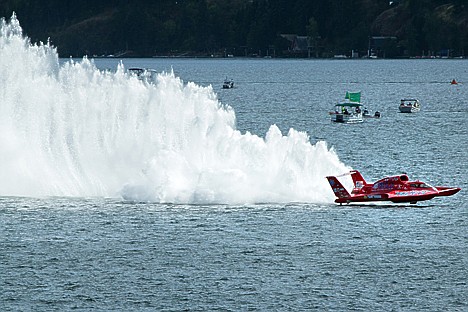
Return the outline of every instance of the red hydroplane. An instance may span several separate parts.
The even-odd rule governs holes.
[[[341,204],[345,203],[358,202],[388,201],[396,203],[408,203],[415,204],[419,201],[429,200],[438,196],[450,196],[455,194],[461,190],[461,188],[455,187],[448,187],[438,186],[434,187],[426,183],[419,181],[410,181],[406,174],[388,177],[382,179],[374,183],[367,183],[360,173],[356,169],[346,174],[350,174],[354,184],[354,188],[350,194],[335,176],[328,176],[327,178],[333,191],[338,198],[334,201]]]

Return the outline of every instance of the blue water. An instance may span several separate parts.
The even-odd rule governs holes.
[[[346,207],[304,204],[239,206],[197,206],[125,203],[121,201],[77,198],[32,199],[28,198],[3,198],[1,202],[1,263],[2,287],[1,300],[2,310],[99,310],[154,311],[331,310],[466,311],[467,205],[438,203],[417,207]]]
[[[386,175],[406,172],[412,179],[420,179],[433,185],[461,186],[462,191],[455,196],[409,205],[338,206],[333,203],[312,202],[224,204],[182,203],[178,204],[125,200],[118,195],[114,196],[14,196],[0,192],[0,310],[6,311],[120,310],[125,311],[300,311],[313,310],[338,311],[466,311],[468,307],[467,279],[468,273],[467,191],[468,129],[468,63],[464,60],[271,60],[125,59],[124,67],[141,66],[163,71],[174,70],[175,76],[204,87],[211,85],[220,102],[235,109],[237,130],[264,138],[273,123],[286,135],[290,128],[308,133],[312,144],[325,140],[345,165],[360,170],[367,180],[372,181]],[[362,100],[372,111],[379,110],[383,118],[356,125],[331,124],[327,113],[348,91],[362,91]],[[421,100],[422,108],[419,114],[398,114],[399,99],[404,97],[415,97]],[[96,59],[97,68],[116,70],[118,59]],[[235,89],[224,90],[220,87],[226,76],[235,80]],[[319,168],[329,161],[321,153],[312,166]],[[453,78],[461,82],[458,86],[449,85]],[[15,182],[14,176],[8,175],[5,179]]]

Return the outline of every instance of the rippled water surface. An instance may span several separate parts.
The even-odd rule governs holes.
[[[383,206],[358,207],[320,206],[306,204],[239,206],[182,206],[123,203],[119,201],[90,199],[43,199],[3,198],[0,205],[2,238],[0,258],[3,289],[1,299],[3,310],[66,310],[70,309],[203,311],[210,310],[402,310],[461,311],[466,308],[466,272],[467,236],[466,207],[438,203],[416,208]]]
[[[369,181],[388,175],[407,172],[410,178],[420,179],[434,185],[460,186],[463,190],[455,196],[409,205],[343,206],[311,203],[228,205],[181,205],[129,202],[118,199],[65,197],[0,197],[0,311],[120,310],[125,311],[284,311],[307,310],[342,311],[467,311],[468,239],[467,161],[468,157],[468,63],[464,60],[391,60],[353,61],[258,60],[128,59],[123,61],[125,66],[151,67],[159,71],[172,69],[181,79],[213,88],[221,102],[235,108],[238,130],[264,136],[271,124],[276,124],[284,134],[291,128],[308,133],[312,143],[324,140],[334,149],[342,162],[362,172]],[[359,125],[337,125],[330,122],[327,113],[348,91],[362,91],[362,100],[370,109],[382,112],[381,120],[369,120]],[[423,109],[417,114],[397,113],[399,100],[404,97],[418,97]],[[117,60],[96,60],[97,67],[115,69]],[[220,89],[225,76],[234,79],[236,88],[228,90]],[[453,77],[460,81],[458,86],[449,85]]]

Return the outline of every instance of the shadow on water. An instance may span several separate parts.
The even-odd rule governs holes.
[[[414,204],[385,204],[373,203],[370,203],[366,204],[352,204],[344,205],[342,206],[361,208],[383,209],[399,209],[418,208],[426,208],[435,207],[435,205],[426,204],[422,205]]]

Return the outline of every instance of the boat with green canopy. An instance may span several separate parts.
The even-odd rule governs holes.
[[[363,104],[360,102],[361,96],[361,92],[346,92],[345,101],[339,103],[335,105],[335,110],[332,112],[330,112],[332,122],[343,123],[359,123],[363,122],[363,118],[362,109]]]

